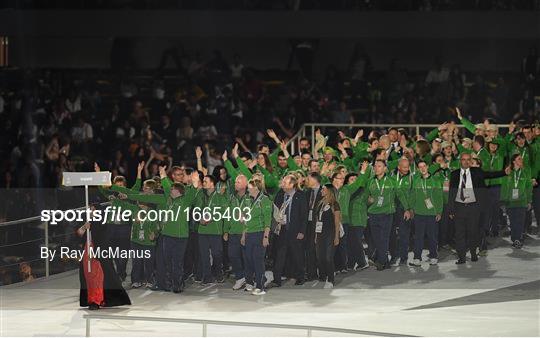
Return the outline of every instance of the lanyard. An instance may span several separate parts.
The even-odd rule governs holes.
[[[386,175],[383,181],[382,188],[381,188],[379,184],[379,181],[376,177],[375,181],[377,186],[378,191],[379,189],[380,195],[383,195],[385,186],[385,184],[387,176]]]
[[[256,199],[253,200],[251,204],[251,209],[253,209],[253,205],[254,205],[260,202],[260,201],[264,195],[262,192],[259,192],[259,193]]]
[[[322,221],[322,216],[325,210],[325,207],[330,205],[326,203],[323,205],[321,205],[319,212],[319,214],[318,221]]]
[[[242,208],[245,200],[247,199],[247,191],[243,196],[239,197],[239,196],[237,197],[239,204],[239,208]]]
[[[409,175],[403,175],[400,179],[400,175],[399,170],[397,174],[398,182],[398,187],[401,187],[403,179]],[[410,175],[409,177],[409,182],[410,180]]]
[[[210,208],[212,205],[213,199],[216,193],[216,189],[211,195],[212,196],[208,196],[210,197],[208,207]]]
[[[422,178],[421,185],[423,191],[425,196],[427,196],[427,178]]]
[[[521,174],[522,170],[520,169],[516,171],[514,171],[514,187],[517,188],[518,186],[519,181]]]
[[[494,159],[498,156],[497,155],[496,153],[491,156],[490,164],[490,168],[493,169],[493,163]]]
[[[285,201],[284,202],[281,206],[280,208],[280,212],[283,213],[284,213],[286,209],[287,209],[292,202],[292,201],[294,194],[294,193],[290,195],[289,199]],[[284,200],[285,200],[285,196],[287,196],[287,194],[284,195]]]

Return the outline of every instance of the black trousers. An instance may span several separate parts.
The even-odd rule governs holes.
[[[117,246],[121,250],[129,250],[131,247],[131,224],[111,224],[109,225],[112,230],[111,243],[114,250]],[[116,271],[122,280],[126,279],[127,273],[127,266],[128,258],[124,258],[116,257],[114,261],[116,267]]]
[[[289,236],[286,230],[282,228],[279,236],[276,237],[276,254],[273,273],[275,283],[281,283],[281,278],[286,261],[289,257],[288,263],[291,265],[292,277],[298,280],[304,280],[304,253],[303,248],[304,244],[304,240],[300,240],[296,239],[296,236]]]
[[[333,239],[334,239],[333,235],[323,235],[318,237],[316,245],[317,258],[319,269],[319,278],[327,280],[329,282],[334,283],[334,273],[335,269],[334,264],[334,256],[336,247],[334,246]]]
[[[202,280],[202,273],[201,262],[199,258],[198,235],[197,231],[190,231],[189,237],[185,254],[184,259],[184,280],[192,274],[194,275],[196,280]]]
[[[184,256],[188,240],[187,238],[178,238],[164,235],[162,240],[163,252],[163,256],[167,273],[168,282],[167,285],[171,285],[173,289],[179,288],[183,288],[184,283],[183,278],[184,260]]]
[[[198,237],[199,251],[202,268],[202,276],[203,282],[212,282],[215,276],[218,280],[221,279],[223,272],[223,243],[221,235],[209,234],[199,234]],[[212,265],[210,259],[210,254],[212,257]]]
[[[443,211],[441,219],[439,223],[439,246],[441,246],[453,244],[454,232],[455,232],[454,227],[454,220],[449,219],[449,213],[448,208],[446,203],[443,208]]]
[[[454,220],[455,232],[456,250],[460,259],[464,259],[467,251],[470,251],[471,255],[475,255],[479,244],[480,226],[479,222],[480,212],[480,207],[478,203],[465,204],[456,202],[455,205],[455,213]]]
[[[305,253],[306,267],[307,279],[314,279],[318,278],[317,269],[317,258],[315,244],[315,225],[313,222],[309,222],[306,230],[305,241]]]
[[[349,230],[347,239],[349,244],[347,245],[348,251],[348,268],[353,269],[356,263],[360,267],[364,267],[367,263],[367,259],[364,250],[362,241],[364,237],[364,227],[360,226],[349,226]]]
[[[150,258],[140,258],[136,257],[132,259],[131,283],[137,282],[142,283],[152,283],[153,279],[154,266],[155,252],[155,246],[147,246],[132,242],[131,245],[131,249],[139,251],[139,254],[147,249],[150,253]]]
[[[411,231],[411,226],[412,220],[404,220],[404,209],[400,206],[398,206],[394,215],[393,222],[390,234],[389,245],[389,250],[392,260],[399,258],[403,261],[407,261]]]

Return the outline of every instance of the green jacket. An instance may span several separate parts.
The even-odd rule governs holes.
[[[368,208],[368,213],[373,214],[392,214],[396,211],[395,204],[396,195],[406,210],[410,209],[409,203],[406,196],[404,196],[403,191],[398,188],[398,183],[396,179],[387,175],[379,180],[376,176],[369,180],[367,184],[367,189],[369,194],[368,199],[368,204],[371,197],[371,203]]]
[[[367,227],[367,212],[368,208],[367,201],[369,196],[368,192],[365,188],[361,188],[354,193],[353,193],[351,197],[350,208],[350,222],[349,226],[353,226]]]
[[[525,146],[521,148],[516,145],[512,142],[509,146],[509,157],[513,156],[515,154],[520,154],[523,159],[523,164],[524,168],[528,168],[531,169],[531,173],[533,173],[533,164],[532,160],[531,147],[529,146]]]
[[[365,187],[367,182],[372,178],[373,172],[372,168],[373,167],[369,166],[365,173],[365,182],[362,187],[355,192],[351,194],[350,211],[350,226],[357,226],[366,227],[368,215],[367,216],[368,205],[367,201],[368,201],[369,192]]]
[[[199,222],[198,231],[199,234],[216,235],[222,235],[225,227],[226,229],[231,218],[225,217],[227,212],[232,212],[227,194],[221,194],[215,190],[209,195],[204,191],[198,194],[198,199],[194,208],[194,220]],[[210,213],[209,223],[205,224],[202,223],[204,219],[205,212],[205,208],[209,208],[206,214]],[[197,211],[195,207],[201,208]],[[195,213],[195,212],[200,213],[200,215]]]
[[[249,211],[249,215],[248,219],[245,223],[245,231],[248,233],[260,232],[266,229],[270,229],[272,219],[273,209],[273,204],[269,197],[261,193],[256,199],[250,198],[248,205]]]
[[[419,173],[413,177],[412,187],[410,197],[411,205],[415,214],[427,216],[434,216],[442,214],[443,206],[443,183],[439,177],[430,175],[428,178],[422,178]]]
[[[157,221],[151,221],[147,219],[142,221],[134,220],[131,229],[131,241],[140,245],[150,246],[154,246],[159,233],[159,226]],[[138,212],[142,208],[136,206],[134,212]]]
[[[342,186],[337,192],[337,197],[340,208],[341,214],[341,218],[342,224],[351,224],[351,216],[349,208],[350,206],[350,199],[352,194],[357,191],[360,187],[364,186],[368,178],[368,174],[360,174],[357,178],[353,183],[347,184]]]
[[[401,190],[400,194],[408,199],[410,195],[411,191],[413,175],[415,175],[411,173],[407,174],[409,175],[403,176],[400,174],[395,173],[395,174],[391,176],[396,179],[397,185],[397,190]],[[399,199],[397,197],[396,202],[400,204],[400,205],[403,210],[407,210],[407,208],[403,205]],[[410,208],[410,203],[409,206]]]
[[[231,217],[230,221],[225,224],[224,229],[224,233],[235,234],[242,234],[244,230],[244,224],[239,220],[234,218],[234,214],[239,212],[238,211],[234,211],[237,207],[243,213],[245,207],[249,207],[251,203],[251,199],[247,192],[241,197],[236,194],[229,194],[230,207],[230,211]]]
[[[482,163],[482,169],[487,172],[500,171],[504,169],[505,159],[504,152],[499,148],[494,154],[488,153],[486,161]],[[487,186],[497,186],[502,184],[503,178],[496,178],[494,179],[486,179],[485,182]]]
[[[172,237],[185,238],[189,238],[189,216],[187,212],[192,205],[197,195],[197,190],[191,186],[187,186],[183,195],[173,199],[170,196],[172,184],[170,178],[166,178],[161,181],[164,192],[161,194],[128,194],[128,198],[131,200],[144,203],[155,204],[158,211],[162,211],[163,218],[159,226],[162,235],[166,235]]]
[[[482,168],[485,168],[485,163],[489,161],[490,157],[490,155],[488,151],[484,148],[482,148],[477,152],[475,152],[477,157],[478,158],[480,159],[482,164]]]
[[[282,177],[280,173],[275,170],[271,173],[266,168],[256,165],[254,170],[263,174],[264,178],[265,188],[269,190],[276,189],[279,185],[279,179]],[[236,159],[238,170],[239,172],[245,175],[248,179],[252,179],[253,174],[250,169],[246,166],[240,158]],[[287,168],[283,170],[288,172]]]
[[[449,188],[450,174],[452,170],[452,169],[447,168],[445,169],[438,168],[440,169],[433,173],[429,172],[440,181],[442,185],[443,195],[443,203],[445,206],[448,202],[449,196]]]
[[[239,174],[238,169],[233,166],[232,162],[228,159],[224,162],[224,166],[227,171],[227,172],[230,177],[232,182],[235,182],[236,178]]]
[[[520,170],[514,170],[507,176],[503,177],[503,183],[501,189],[501,195],[500,199],[504,202],[506,206],[510,208],[519,207],[527,207],[532,201],[532,181],[529,168],[525,168]]]

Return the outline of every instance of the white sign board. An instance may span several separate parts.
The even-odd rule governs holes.
[[[111,185],[111,172],[105,171],[103,172],[64,172],[63,175],[63,182],[62,182],[64,186],[92,186]]]

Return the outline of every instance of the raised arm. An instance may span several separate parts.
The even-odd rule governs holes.
[[[455,110],[456,110],[456,114],[461,123],[467,130],[473,134],[475,134],[476,130],[476,126],[470,121],[467,118],[463,117],[459,109],[459,108],[456,107]]]

